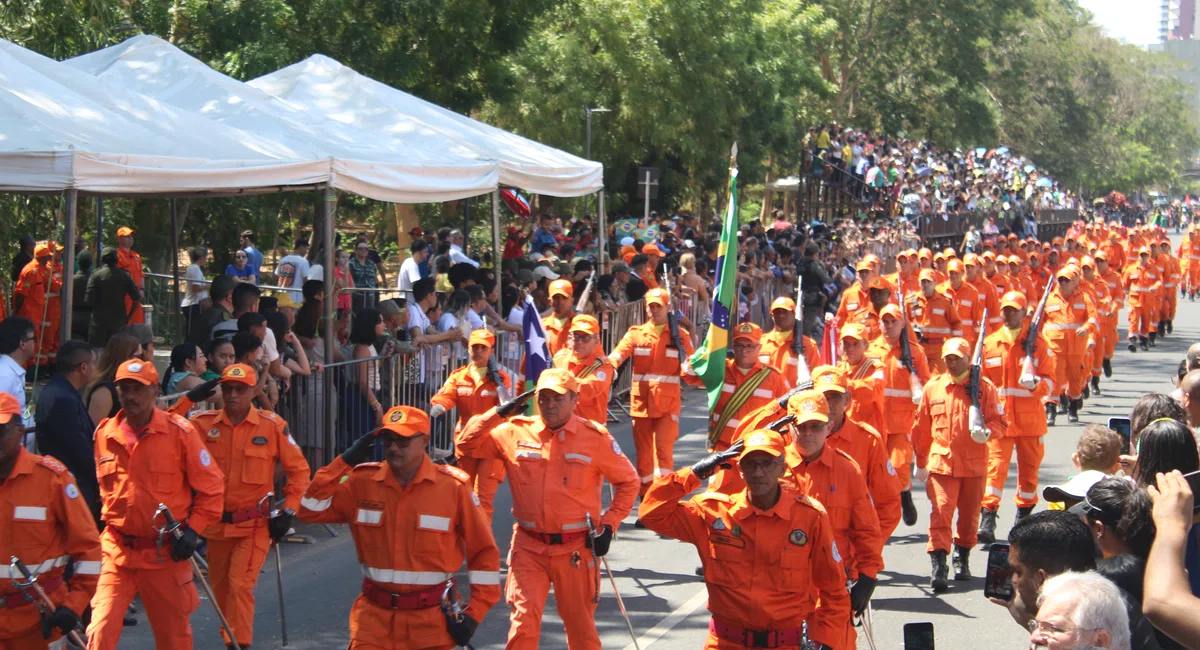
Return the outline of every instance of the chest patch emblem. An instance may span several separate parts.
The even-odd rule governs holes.
[[[715,519],[712,525],[712,529],[716,531],[723,531],[727,529],[726,525],[722,519]]]
[[[267,445],[268,441],[266,437],[262,436],[255,436],[251,441],[253,445],[259,446],[263,446]]]
[[[220,438],[221,434],[220,430],[216,428],[213,428],[207,431],[207,438],[211,439],[215,439]]]
[[[805,546],[807,543],[807,534],[801,529],[797,529],[790,532],[789,537],[789,542],[797,546]]]

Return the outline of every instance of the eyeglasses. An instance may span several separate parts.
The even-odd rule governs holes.
[[[1026,624],[1027,629],[1032,633],[1036,631],[1040,631],[1044,634],[1051,635],[1063,635],[1075,632],[1086,632],[1095,631],[1101,628],[1082,628],[1071,626],[1060,626],[1044,621],[1040,621],[1033,619]]]
[[[27,342],[36,341],[36,336],[30,336],[22,339],[22,343]]]

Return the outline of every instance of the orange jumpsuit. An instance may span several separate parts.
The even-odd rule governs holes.
[[[1109,293],[1110,301],[1108,316],[1102,320],[1105,332],[1105,347],[1103,355],[1103,359],[1112,359],[1114,354],[1116,345],[1119,341],[1118,327],[1120,312],[1125,302],[1125,294],[1121,277],[1111,266],[1101,277]]]
[[[314,523],[347,523],[350,527],[363,577],[363,593],[356,598],[350,613],[350,648],[445,649],[457,647],[449,635],[440,604],[445,587],[466,561],[470,586],[469,606],[464,613],[478,623],[500,597],[499,552],[487,521],[465,473],[453,467],[434,464],[426,457],[409,485],[401,486],[386,463],[370,462],[351,467],[339,457],[317,472],[300,502],[299,518]],[[388,605],[379,604],[378,599],[389,599]]]
[[[657,479],[646,493],[638,512],[647,529],[697,546],[703,568],[712,620],[705,650],[738,650],[749,647],[728,638],[747,631],[776,632],[788,639],[787,648],[800,646],[800,631],[807,621],[809,639],[839,650],[852,650],[842,643],[850,623],[849,596],[845,586],[846,577],[829,518],[820,504],[791,487],[783,487],[779,502],[768,512],[753,507],[745,490],[732,496],[708,491],[683,502],[679,500],[702,485],[688,468]]]
[[[63,635],[55,627],[49,640],[43,637],[39,610],[35,605],[24,600],[20,591],[13,583],[8,560],[17,556],[39,579],[39,583],[55,606],[62,605],[81,615],[94,594],[100,570],[100,544],[94,519],[70,472],[54,458],[34,455],[21,447],[10,474],[0,484],[0,530],[6,531],[0,538],[0,556],[6,566],[0,571],[0,647],[4,650],[25,650],[44,649]],[[73,576],[68,580],[63,579],[64,566],[73,561]]]
[[[455,440],[466,457],[501,459],[507,467],[512,495],[514,524],[505,597],[511,608],[507,650],[537,649],[548,590],[554,588],[557,606],[571,650],[598,650],[601,646],[593,617],[598,599],[599,571],[585,545],[588,514],[598,529],[608,524],[615,532],[632,508],[639,490],[638,474],[607,430],[598,423],[575,416],[559,430],[548,429],[540,418],[515,417],[505,421],[492,410],[471,420]],[[604,478],[611,483],[616,491],[607,511],[601,513],[600,493]]]
[[[209,577],[217,601],[241,647],[252,645],[255,607],[254,588],[271,543],[267,523],[273,504],[261,500],[273,491],[276,462],[281,463],[287,478],[283,499],[275,499],[277,507],[298,511],[300,498],[307,486],[311,472],[307,461],[288,431],[287,423],[274,413],[252,407],[244,420],[234,426],[224,410],[207,411],[190,420],[194,427],[202,433],[211,455],[225,475],[224,510],[220,521],[201,532],[207,540]],[[224,643],[231,644],[222,628]]]
[[[965,283],[971,284],[978,292],[984,308],[988,313],[988,322],[986,331],[990,333],[1000,326],[1003,320],[1000,314],[999,300],[1001,296],[997,294],[994,286],[984,275],[981,270],[974,281],[964,279]],[[978,328],[978,323],[976,323],[976,331]],[[940,357],[940,350],[937,356]]]
[[[988,441],[987,485],[982,507],[994,511],[999,508],[1015,446],[1017,455],[1017,493],[1014,500],[1018,508],[1036,506],[1038,499],[1038,474],[1044,454],[1043,437],[1047,431],[1043,401],[1046,396],[1055,394],[1055,358],[1048,354],[1048,343],[1039,335],[1033,361],[1037,384],[1032,391],[1019,384],[1025,352],[1023,346],[1029,330],[1027,325],[1017,334],[1004,327],[985,338],[982,374],[995,386],[1002,405],[1006,436]]]
[[[1089,368],[1091,348],[1094,344],[1098,329],[1098,317],[1094,303],[1084,290],[1077,288],[1068,299],[1063,296],[1059,287],[1055,287],[1047,301],[1042,336],[1049,343],[1050,353],[1056,358],[1054,384],[1057,390],[1065,392],[1070,400],[1080,399],[1083,387],[1091,375]],[[1044,399],[1045,403],[1057,402],[1058,395],[1049,394]],[[1076,333],[1079,328],[1086,328],[1087,332],[1082,336]]]
[[[968,413],[971,402],[966,378],[957,384],[946,372],[934,377],[926,384],[913,429],[913,441],[918,468],[925,468],[930,472],[925,491],[933,505],[927,545],[927,552],[951,550],[951,525],[956,508],[959,515],[952,545],[969,549],[977,543],[977,530],[987,471],[987,446],[973,441],[968,429]],[[1003,436],[1004,426],[996,390],[989,380],[980,378],[980,401],[985,423],[993,439]]]
[[[561,319],[552,313],[552,314],[542,319],[543,327],[546,333],[547,339],[547,344],[550,354],[554,355],[560,350],[568,347],[570,329],[573,317],[569,317],[565,319]]]
[[[1156,331],[1155,309],[1155,297],[1161,288],[1161,283],[1157,270],[1150,264],[1142,265],[1140,260],[1130,265],[1123,273],[1122,284],[1127,296],[1129,329],[1128,330],[1130,338],[1136,337],[1147,338],[1150,331]]]
[[[915,411],[914,395],[910,372],[900,362],[901,348],[898,342],[894,343],[882,336],[873,341],[866,355],[879,360],[883,367],[884,377],[884,428],[881,432],[885,435],[891,465],[897,472],[901,491],[908,491],[911,487],[913,450],[911,444],[911,434]],[[910,352],[921,386],[930,378],[930,370],[923,350],[910,334]]]
[[[769,365],[782,373],[787,381],[791,386],[797,385],[799,361],[793,350],[792,344],[794,340],[793,331],[780,331],[775,330],[763,334],[759,359],[763,363]],[[810,372],[818,363],[819,350],[815,341],[809,337],[802,335],[801,346],[801,353]]]
[[[1179,287],[1183,277],[1179,260],[1170,254],[1160,254],[1159,257],[1163,264],[1164,269],[1163,284],[1163,290],[1161,297],[1160,320],[1171,321],[1175,318],[1179,293]]]
[[[1200,288],[1200,234],[1194,231],[1184,241],[1182,245],[1181,261],[1187,262],[1186,287],[1190,296],[1194,296]]]
[[[553,358],[552,367],[564,368],[573,373],[580,384],[580,392],[575,412],[582,418],[605,424],[608,418],[608,406],[612,383],[617,373],[598,344],[589,358],[580,359],[569,349],[560,350]]]
[[[884,398],[885,378],[883,364],[877,360],[867,356],[859,363],[851,366],[845,356],[837,362],[837,367],[844,372],[849,382],[849,390],[852,400],[846,414],[847,417],[869,425],[877,431],[884,431]]]
[[[869,293],[861,281],[856,281],[843,292],[835,318],[840,323],[854,322],[849,320],[861,310],[868,309],[870,305]]]
[[[868,425],[856,422],[846,416],[838,430],[831,430],[827,442],[827,446],[847,454],[858,466],[866,482],[871,502],[876,513],[882,535],[880,539],[880,549],[901,521],[900,492],[900,483],[895,470],[890,462],[888,450],[881,434]]]
[[[1088,366],[1091,377],[1100,377],[1102,373],[1102,365],[1105,351],[1108,347],[1107,334],[1107,324],[1112,306],[1106,284],[1098,274],[1093,273],[1092,281],[1082,277],[1078,291],[1086,291],[1092,300],[1096,308],[1097,325],[1095,338],[1096,343],[1090,350],[1088,357]]]
[[[965,339],[973,346],[978,337],[978,331],[984,308],[984,300],[980,299],[978,291],[975,287],[964,280],[956,290],[949,281],[938,286],[936,291],[948,298],[954,306],[959,320],[959,329],[955,336],[960,336]]]
[[[128,272],[140,291],[144,296],[145,284],[141,255],[132,250],[118,249],[118,267]],[[137,324],[145,322],[143,309],[141,303],[137,308],[131,312],[127,324]],[[127,314],[133,306],[132,298],[125,296]]]
[[[174,562],[169,555],[170,538],[161,541],[153,519],[159,503],[165,504],[177,520],[200,533],[221,519],[225,478],[197,430],[184,418],[156,410],[148,426],[141,432],[133,432],[126,421],[124,411],[102,421],[96,431],[94,449],[102,506],[102,519],[107,525],[101,537],[103,561],[88,632],[90,650],[115,650],[121,634],[124,614],[135,595],[140,595],[155,636],[155,647],[161,649],[192,648],[192,632],[188,616],[200,605],[189,562]]]
[[[866,328],[868,339],[872,339],[878,336],[881,332],[881,323],[879,313],[873,305],[868,302],[866,306],[858,310],[849,317],[848,321],[841,321],[841,327],[844,329],[847,324],[860,324]]]
[[[28,319],[33,323],[39,346],[36,359],[33,363],[37,365],[52,363],[58,346],[58,325],[61,318],[61,311],[53,308],[52,302],[57,303],[62,284],[61,273],[55,274],[48,263],[42,264],[36,259],[28,263],[22,270],[14,289],[14,295],[22,297],[22,303],[15,315]]]
[[[941,350],[945,340],[961,334],[961,322],[955,307],[950,298],[935,291],[931,297],[919,294],[910,298],[907,307],[909,315],[915,327],[920,331],[922,340],[921,345],[932,368],[937,372],[944,371],[945,367],[941,357]]]
[[[609,364],[618,369],[627,358],[632,357],[632,385],[630,402],[637,469],[644,489],[655,477],[671,473],[674,465],[674,444],[679,434],[679,415],[681,408],[681,378],[690,370],[687,362],[694,350],[686,328],[679,328],[682,351],[672,348],[667,325],[659,326],[648,322],[630,328],[609,355]]]
[[[455,431],[459,433],[471,418],[499,405],[500,401],[497,383],[488,376],[486,368],[478,369],[471,363],[452,372],[442,387],[430,400],[432,405],[439,405],[448,411],[457,407],[458,420]],[[505,476],[504,464],[497,460],[468,458],[456,449],[455,453],[459,468],[470,477],[470,482],[481,503],[482,508],[488,522],[492,522],[494,497]],[[512,395],[512,379],[506,370],[498,369],[507,391]]]
[[[778,399],[790,390],[791,386],[783,374],[776,368],[758,361],[749,369],[745,371],[737,367],[733,359],[728,359],[726,363],[725,378],[721,393],[709,419],[710,441],[716,440],[711,446],[713,451],[721,451],[727,449],[736,441],[735,434],[741,419],[769,403]],[[767,374],[754,391],[745,400],[736,412],[728,413],[727,404],[742,385],[765,369]],[[720,431],[713,431],[723,418],[726,422]],[[743,485],[729,493],[740,491]]]

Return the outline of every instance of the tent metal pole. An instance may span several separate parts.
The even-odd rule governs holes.
[[[463,245],[463,251],[465,255],[469,255],[468,246],[469,248],[470,220],[471,211],[470,206],[470,198],[464,199],[463,229],[462,230],[464,238]]]
[[[178,241],[179,235],[177,199],[173,198],[170,201],[170,213],[172,237],[171,242],[171,270],[173,281],[174,304],[178,307],[176,322],[177,321],[178,332],[182,334],[186,331],[183,310],[181,306],[181,292],[178,265]]]
[[[335,245],[334,240],[334,216],[337,199],[335,189],[327,185],[323,189],[320,212],[325,244],[323,267],[325,293],[323,322],[324,358],[326,363],[332,363],[335,358],[335,324],[337,297],[334,288]],[[331,372],[324,377],[324,398],[325,457],[321,462],[328,463],[336,451],[335,446],[336,441],[334,403],[334,389]]]
[[[99,263],[103,246],[103,229],[105,209],[104,201],[104,197],[96,197],[96,215],[95,262]]]
[[[73,266],[75,255],[75,234],[76,216],[78,204],[77,189],[68,189],[65,194],[64,217],[64,257],[62,261],[63,273],[61,295],[60,341],[65,341],[71,339],[73,292]]]
[[[598,262],[601,270],[600,273],[604,274],[608,272],[607,263],[607,246],[608,242],[607,225],[607,220],[605,208],[605,194],[603,188],[598,193],[598,228],[597,239],[599,247],[599,253]]]
[[[501,274],[503,257],[502,253],[500,231],[500,191],[498,188],[493,190],[492,195],[492,238],[493,246],[492,251],[493,263],[497,281],[499,280]],[[499,299],[495,305],[497,313],[501,313],[501,303]]]

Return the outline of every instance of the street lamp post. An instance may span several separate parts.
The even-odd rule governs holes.
[[[610,109],[603,107],[591,107],[585,106],[586,122],[586,131],[585,158],[591,161],[591,149],[592,117],[592,113],[601,113],[610,112]],[[590,209],[590,194],[585,197],[585,219]]]

